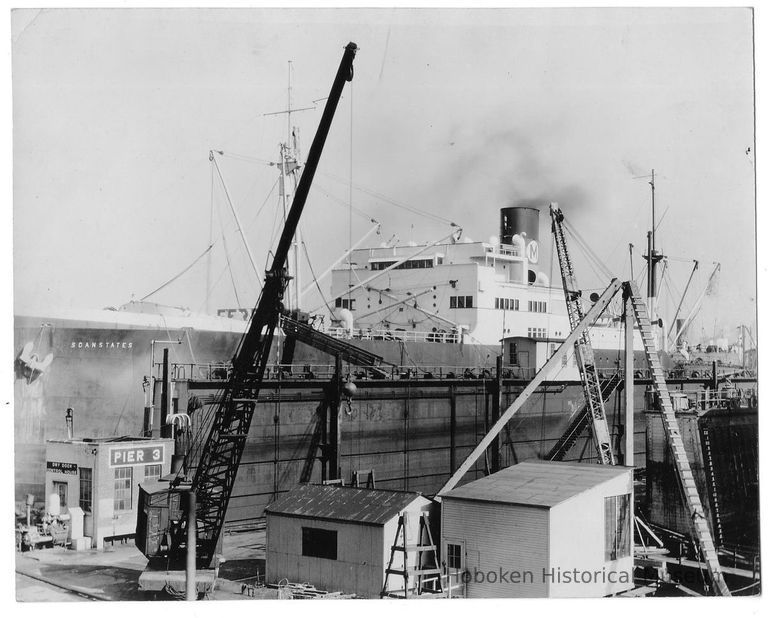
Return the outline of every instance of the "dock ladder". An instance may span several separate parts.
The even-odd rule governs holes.
[[[691,518],[692,528],[709,575],[717,594],[724,596],[731,596],[723,575],[716,550],[683,442],[658,354],[646,305],[634,280],[625,284],[629,289],[629,295],[643,342],[647,361],[658,396],[662,423],[675,465],[684,501]]]
[[[419,529],[415,545],[408,543],[408,529],[409,513],[405,510],[399,517],[398,526],[393,544],[382,590],[381,597],[408,598],[411,592],[418,596],[425,592],[436,594],[442,594],[442,575],[437,558],[437,547],[434,542],[429,524],[428,512],[422,511],[419,515]],[[397,575],[403,577],[403,589],[390,590],[390,575]],[[397,555],[402,555],[402,568],[395,564]],[[409,565],[409,555],[416,554],[415,564]],[[416,578],[413,586],[409,586],[411,577]]]

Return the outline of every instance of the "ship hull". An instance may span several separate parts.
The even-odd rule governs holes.
[[[17,501],[31,493],[41,500],[44,486],[46,440],[66,438],[65,410],[73,408],[75,436],[94,437],[138,435],[142,432],[147,394],[143,386],[153,358],[158,363],[167,347],[170,361],[181,367],[179,378],[211,378],[210,364],[231,360],[246,324],[227,324],[227,328],[183,327],[168,320],[163,329],[153,325],[26,317],[16,317],[15,346],[17,353],[31,342],[38,359],[53,353],[53,361],[39,376],[17,371],[15,386],[15,492]],[[484,434],[490,421],[489,385],[456,388],[420,386],[408,389],[367,389],[359,382],[360,392],[346,408],[342,419],[342,469],[346,477],[356,470],[375,469],[378,487],[436,492]],[[279,404],[270,390],[270,402],[258,404],[228,514],[228,521],[241,522],[261,516],[264,507],[279,494],[297,484],[305,467],[325,379],[332,363],[329,357],[300,343],[296,347],[293,363],[299,368],[308,365],[317,376],[318,387],[294,402],[289,386],[283,387]],[[570,386],[537,393],[510,424],[510,431],[502,438],[501,461],[503,466],[542,455],[554,445],[583,401],[580,386]],[[435,377],[463,376],[466,369],[480,378],[482,368],[493,369],[498,348],[483,345],[371,340],[354,342],[398,366],[433,372]],[[644,447],[642,415],[636,418],[636,451],[641,457]],[[572,451],[573,458],[592,453],[582,440]],[[501,405],[509,405],[520,389],[506,389]],[[272,350],[273,363],[282,356],[282,342],[279,336]],[[319,464],[314,465],[311,480],[320,480]],[[471,472],[469,478],[484,472],[482,464]],[[634,409],[643,408],[641,392]],[[607,410],[614,410],[617,404],[611,398]]]

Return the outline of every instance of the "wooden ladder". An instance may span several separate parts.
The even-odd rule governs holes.
[[[429,524],[427,511],[422,511],[419,515],[419,530],[415,544],[409,544],[407,535],[409,516],[408,512],[403,512],[398,519],[398,526],[393,544],[382,590],[381,597],[408,598],[410,592],[414,592],[417,596],[425,592],[442,593],[442,574],[438,564],[437,555],[437,547],[434,542]],[[397,575],[403,578],[403,589],[391,590],[389,581],[390,575]],[[402,554],[402,568],[394,568],[395,556]],[[411,566],[408,561],[408,556],[415,552],[416,556],[415,564]],[[411,577],[416,579],[411,591],[409,584]],[[425,585],[429,582],[435,582],[435,587],[429,588]]]
[[[365,479],[364,488],[376,489],[374,468],[367,470],[357,470],[353,472],[352,487],[362,487],[361,481]]]
[[[679,427],[657,351],[649,317],[645,303],[642,298],[636,283],[632,280],[629,284],[629,295],[643,342],[648,365],[658,397],[663,427],[674,462],[685,505],[690,515],[692,528],[713,586],[718,594],[724,596],[731,596],[723,576],[716,549],[681,436]]]

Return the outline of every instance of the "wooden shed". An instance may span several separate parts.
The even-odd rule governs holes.
[[[465,584],[460,592],[470,598],[551,597],[600,597],[632,589],[633,551],[632,524],[633,502],[632,468],[574,463],[533,461],[521,463],[442,494],[441,556],[449,571]]]
[[[427,512],[434,503],[418,493],[338,486],[299,485],[266,508],[266,582],[274,585],[285,579],[291,582],[312,584],[320,589],[350,593],[367,598],[378,598],[382,592],[401,514],[408,512],[406,535],[410,539],[417,539],[422,512]],[[388,588],[403,589],[403,577],[390,575]],[[392,567],[402,569],[404,555],[397,551]],[[416,556],[408,555],[409,566],[415,566]]]

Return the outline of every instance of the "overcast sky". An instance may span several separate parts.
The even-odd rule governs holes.
[[[403,242],[436,239],[452,231],[442,219],[453,221],[472,239],[485,240],[498,232],[498,209],[525,200],[558,201],[571,224],[616,276],[629,278],[628,242],[634,243],[636,275],[650,222],[650,189],[644,176],[657,169],[658,247],[672,258],[663,292],[668,317],[675,309],[695,257],[702,262],[687,307],[703,289],[714,261],[723,263],[717,294],[706,299],[699,327],[710,334],[716,323],[733,340],[736,325],[755,321],[755,239],[752,15],[748,9],[346,10],[21,10],[13,12],[14,192],[15,309],[115,306],[147,294],[190,264],[208,245],[213,202],[215,241],[224,229],[233,277],[225,270],[225,246],[218,240],[212,252],[210,308],[236,306],[232,277],[242,305],[253,305],[258,290],[218,180],[212,191],[211,148],[225,152],[219,163],[261,270],[276,229],[275,169],[262,162],[278,159],[278,142],[286,138],[286,117],[263,115],[287,108],[289,60],[292,68],[292,105],[317,109],[294,114],[306,155],[346,42],[359,44],[354,81],[346,86],[301,224],[314,271],[318,274],[349,245],[350,230],[353,243],[370,228],[369,216],[382,223],[381,242],[396,233]],[[150,300],[202,310],[206,307],[206,259]],[[580,283],[586,288],[605,286],[574,244]],[[551,256],[546,209],[542,213],[543,256]],[[419,216],[391,202],[432,213]]]

